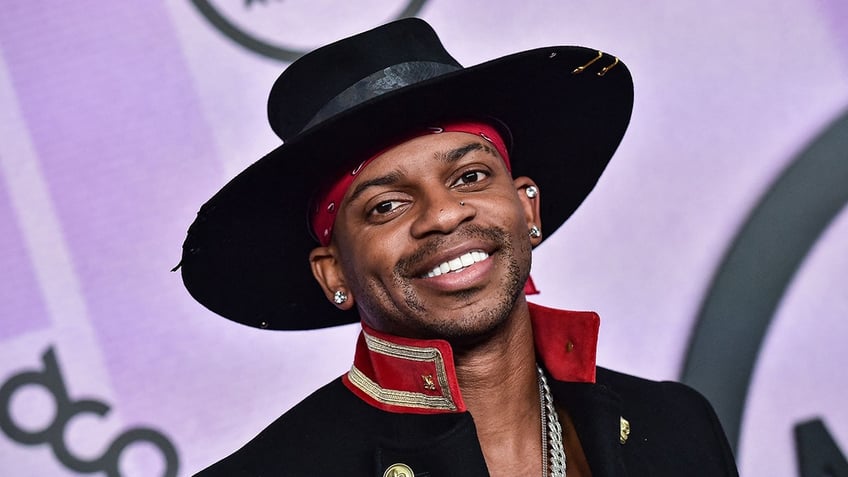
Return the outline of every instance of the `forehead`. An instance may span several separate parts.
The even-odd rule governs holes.
[[[348,196],[362,183],[371,179],[393,173],[398,174],[410,173],[418,168],[432,168],[436,163],[451,164],[477,150],[492,159],[502,163],[500,156],[493,145],[478,135],[462,132],[443,132],[434,134],[428,134],[416,137],[393,146],[383,151],[371,160],[359,173],[348,191]]]

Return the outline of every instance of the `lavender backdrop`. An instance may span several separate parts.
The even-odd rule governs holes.
[[[601,183],[576,215],[535,254],[534,278],[542,291],[539,303],[599,311],[603,319],[599,361],[607,366],[657,379],[678,379],[700,307],[724,255],[759,200],[804,148],[848,109],[848,6],[838,0],[771,0],[692,2],[445,1],[409,2],[382,0],[355,2],[301,1],[26,2],[14,0],[3,3],[0,27],[0,266],[5,273],[0,301],[0,474],[12,476],[103,474],[112,466],[125,476],[159,476],[178,466],[177,475],[189,475],[237,448],[287,408],[349,367],[356,326],[311,332],[275,333],[248,329],[220,319],[193,302],[170,269],[177,263],[185,231],[200,204],[237,172],[278,144],[264,117],[266,94],[286,62],[247,49],[221,32],[196,6],[205,2],[242,31],[277,49],[304,50],[392,19],[410,6],[435,26],[449,50],[467,66],[523,49],[554,44],[583,44],[616,54],[629,65],[636,83],[636,104],[631,128]],[[803,261],[773,317],[755,367],[742,421],[738,458],[743,475],[798,476],[791,426],[819,416],[844,455],[848,449],[847,350],[848,215],[843,208]],[[89,399],[85,410],[70,404]]]

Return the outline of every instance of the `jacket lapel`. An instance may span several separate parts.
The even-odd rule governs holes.
[[[621,444],[620,438],[622,405],[619,397],[604,385],[588,383],[560,382],[555,381],[551,387],[557,401],[564,404],[568,410],[577,432],[582,447],[590,466],[593,477],[625,477],[629,474],[625,468],[622,447],[627,444]],[[642,475],[633,468],[633,475]]]

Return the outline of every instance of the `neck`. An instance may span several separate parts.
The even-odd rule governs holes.
[[[541,427],[540,400],[533,337],[529,313],[526,303],[522,301],[508,321],[492,337],[467,349],[455,350],[457,376],[465,403],[474,420],[480,441],[491,475],[537,475],[541,473]]]

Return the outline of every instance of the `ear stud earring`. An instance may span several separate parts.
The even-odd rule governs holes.
[[[348,298],[347,294],[343,291],[341,290],[337,290],[334,294],[333,299],[334,303],[338,305],[340,305],[346,302]]]
[[[537,197],[538,193],[538,188],[535,186],[533,186],[532,185],[525,188],[525,192],[527,197],[532,199],[533,198]]]
[[[537,238],[541,237],[541,230],[534,224],[530,226],[529,232],[529,236],[532,238]]]

